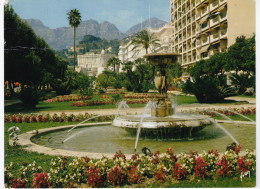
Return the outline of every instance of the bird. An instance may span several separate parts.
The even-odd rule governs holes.
[[[142,151],[146,156],[152,156],[152,153],[150,149],[146,147],[144,147],[143,146]]]

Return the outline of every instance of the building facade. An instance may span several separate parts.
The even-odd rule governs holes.
[[[172,28],[171,24],[165,24],[163,27],[155,29],[151,28],[149,28],[148,27],[147,32],[152,35],[157,39],[158,39],[158,43],[159,45],[155,47],[152,46],[148,49],[148,53],[156,53],[171,52],[171,45]],[[142,57],[146,54],[146,50],[144,48],[140,47],[134,48],[134,46],[132,43],[132,41],[129,41],[129,42],[125,44],[120,46],[119,49],[118,58],[122,61],[120,62],[125,63],[128,61],[134,61],[139,58],[144,58]],[[120,71],[122,71],[122,68],[120,68]]]
[[[103,50],[101,54],[95,54],[94,52],[90,52],[83,55],[78,55],[77,58],[78,62],[78,66],[77,71],[81,72],[86,73],[90,76],[97,76],[102,73],[106,68],[107,70],[107,60],[116,55],[110,54],[105,54],[105,53]]]
[[[183,70],[184,70],[190,65],[202,59],[207,59],[214,54],[220,52],[225,52],[229,46],[235,43],[236,37],[243,35],[250,38],[255,32],[255,0],[170,0],[171,10],[171,22],[173,30],[172,31],[171,41],[172,45],[170,51],[180,53],[179,62],[181,62]],[[188,78],[188,74],[184,72],[183,79]]]

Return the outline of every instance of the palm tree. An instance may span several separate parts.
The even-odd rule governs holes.
[[[146,55],[148,52],[149,47],[151,50],[151,46],[155,46],[159,44],[159,40],[155,38],[153,34],[149,34],[146,30],[144,30],[138,33],[134,36],[131,44],[135,45],[134,46],[133,50],[134,49],[138,47],[143,47],[146,51]]]
[[[69,21],[70,26],[74,28],[74,60],[73,65],[74,63],[74,71],[75,69],[75,58],[76,60],[75,53],[75,43],[76,29],[79,25],[81,21],[81,16],[78,10],[76,9],[71,9],[73,10],[69,10],[71,11],[67,13],[68,17],[67,18]]]
[[[109,59],[108,62],[108,66],[113,66],[113,71],[116,72],[116,65],[117,67],[117,74],[119,71],[119,67],[121,63],[120,59],[117,58],[117,57],[113,57]]]

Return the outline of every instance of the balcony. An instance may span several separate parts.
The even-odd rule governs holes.
[[[219,23],[219,17],[217,16],[213,17],[215,18],[210,19],[210,27],[214,26]]]
[[[210,5],[210,11],[212,11],[218,7],[218,0],[213,1]]]
[[[227,19],[227,11],[223,11],[225,12],[221,12],[220,15],[220,22],[221,22]]]
[[[208,36],[203,38],[202,39],[202,45],[205,45],[209,43],[209,37]]]
[[[195,20],[195,15],[193,15],[191,19],[192,22],[196,21]]]
[[[196,14],[196,19],[197,21],[200,17],[200,12]]]
[[[202,17],[208,13],[209,11],[208,10],[208,6],[205,6],[201,11],[201,17]]]
[[[201,31],[203,31],[209,28],[209,24],[206,22],[202,24],[201,25]]]
[[[201,2],[201,0],[196,0],[195,2],[195,6],[198,6]]]
[[[219,0],[219,5],[221,5],[227,2],[227,0]]]
[[[227,28],[223,28],[225,29],[221,29],[220,32],[220,38],[226,38],[227,36]]]
[[[210,41],[213,42],[217,41],[219,38],[219,33],[217,32],[218,33],[214,33],[214,34],[210,36]]]

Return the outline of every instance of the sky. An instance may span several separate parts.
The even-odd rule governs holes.
[[[134,25],[139,23],[149,18],[149,4],[150,6],[150,17],[156,17],[167,22],[171,21],[170,20],[170,0],[9,0],[9,4],[12,5],[16,13],[23,19],[38,19],[42,21],[44,25],[52,29],[60,27],[69,26],[66,13],[70,10],[75,8],[78,9],[81,14],[83,22],[85,20],[92,19],[96,20],[100,23],[104,21],[108,21],[113,24],[115,24],[120,31],[124,32]]]

